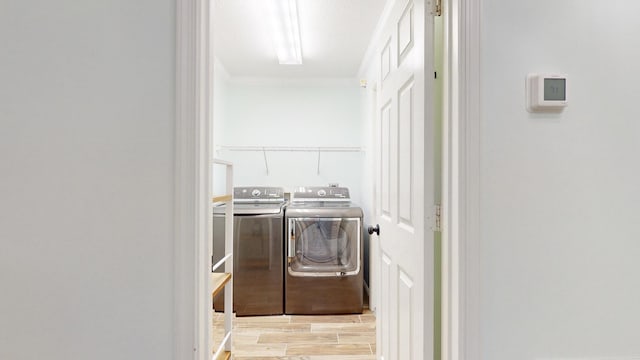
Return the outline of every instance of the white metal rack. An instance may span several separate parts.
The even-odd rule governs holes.
[[[303,146],[299,147],[283,146],[228,146],[224,145],[218,147],[219,150],[242,151],[266,151],[270,152],[275,151],[300,152],[358,152],[362,151],[362,147],[338,147],[316,146]]]
[[[229,162],[217,159],[213,159],[211,165],[212,169],[216,164],[225,166],[226,174],[226,181],[225,194],[212,197],[212,207],[218,205],[225,204],[225,255],[219,262],[211,265],[211,297],[213,303],[213,297],[226,286],[224,294],[224,321],[225,335],[221,344],[216,348],[212,360],[227,359],[231,358],[231,341],[233,313],[233,253],[232,255],[233,244],[233,164]],[[213,272],[224,264],[225,269],[225,273],[215,273]],[[212,318],[214,310],[210,307],[209,317]]]
[[[303,146],[299,147],[285,146],[227,146],[223,145],[218,147],[218,150],[240,151],[249,152],[263,152],[266,174],[269,175],[269,167],[266,152],[312,152],[317,153],[317,173],[320,174],[320,157],[322,152],[360,152],[364,150],[360,147],[341,147],[315,146]]]

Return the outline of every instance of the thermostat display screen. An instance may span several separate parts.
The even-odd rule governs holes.
[[[566,79],[544,78],[544,101],[566,101]]]

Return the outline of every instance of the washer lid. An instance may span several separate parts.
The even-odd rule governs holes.
[[[234,203],[234,215],[249,215],[272,214],[277,214],[282,213],[283,204],[279,203],[278,204],[270,203],[246,204],[240,204]]]
[[[234,203],[234,215],[260,215],[279,214],[283,214],[283,204],[265,203],[260,203],[242,204]],[[213,208],[213,213],[217,215],[224,215],[226,207],[225,205],[221,205]]]
[[[361,208],[350,204],[324,203],[300,203],[287,206],[286,211],[286,216],[289,218],[363,218],[363,212]]]

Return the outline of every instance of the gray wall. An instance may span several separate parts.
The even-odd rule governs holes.
[[[0,359],[109,359],[171,359],[173,346],[172,235],[175,64],[175,5],[173,0],[48,1],[3,0],[0,4],[0,243]]]
[[[639,72],[640,3],[636,1],[555,0],[483,0],[481,167],[481,285],[482,355],[486,360],[571,359],[597,358],[612,359],[640,355],[638,325],[640,321],[640,190],[640,145]],[[525,110],[524,81],[527,72],[562,72],[568,74],[569,106],[561,115],[532,115]]]

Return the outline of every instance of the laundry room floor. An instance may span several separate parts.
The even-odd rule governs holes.
[[[238,360],[256,359],[273,360],[375,360],[376,346],[375,316],[367,308],[362,315],[328,315],[306,316],[291,315],[244,317],[234,317],[234,330],[232,354],[232,358]],[[224,335],[224,322],[222,313],[214,313],[214,343],[219,343]]]

